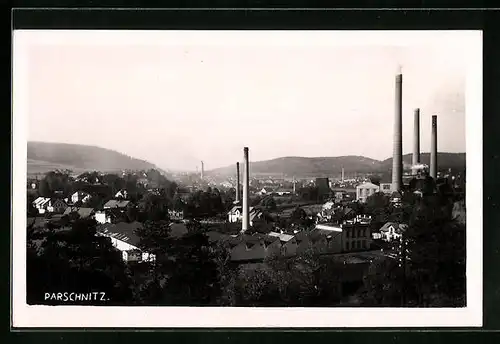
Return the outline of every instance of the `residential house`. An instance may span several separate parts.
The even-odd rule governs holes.
[[[274,189],[275,188],[269,187],[265,187],[263,188],[257,192],[257,195],[261,195],[261,196],[263,195],[272,194]]]
[[[281,256],[289,257],[294,256],[297,254],[297,249],[298,245],[294,235],[282,233],[272,232],[272,231],[267,234],[267,235],[273,237],[277,237],[280,241],[281,246],[280,253]]]
[[[392,183],[380,183],[380,186],[379,191],[384,193],[385,194],[392,194],[393,191],[393,187]]]
[[[404,232],[407,228],[407,225],[394,222],[387,222],[387,223],[383,225],[380,229],[381,238],[385,241],[389,242],[395,240],[399,240]]]
[[[390,197],[390,203],[395,207],[400,207],[402,204],[402,194],[398,191],[396,191],[392,193]]]
[[[371,231],[369,226],[369,222],[364,221],[360,221],[354,220],[340,224],[343,231],[343,252],[350,252],[368,250],[371,246],[372,242],[372,238]]]
[[[74,204],[78,202],[84,203],[90,200],[91,196],[90,194],[82,191],[77,191],[71,195],[71,202]]]
[[[356,186],[356,199],[360,202],[366,202],[367,198],[372,195],[378,192],[379,192],[380,187],[378,185],[368,182],[366,182]]]
[[[293,190],[291,189],[279,189],[274,192],[274,193],[278,195],[278,196],[291,195],[293,194]]]
[[[114,197],[117,199],[126,199],[128,198],[128,194],[127,190],[123,189],[121,190],[120,190],[116,193]]]
[[[116,223],[124,221],[126,219],[126,215],[124,215],[124,211],[119,208],[110,208],[112,209],[108,209],[100,210],[96,211],[94,217],[97,222],[102,224],[109,223]]]
[[[122,222],[115,224],[103,224],[98,227],[98,234],[105,236],[110,238],[112,243],[115,248],[122,252],[122,257],[125,262],[141,262],[154,261],[156,258],[154,254],[147,252],[145,252],[138,247],[140,242],[140,240],[135,231],[143,226],[140,222],[135,221],[130,223]]]
[[[341,227],[334,225],[322,224],[318,224],[309,234],[310,241],[314,252],[322,254],[326,254],[341,253],[343,250],[342,243],[343,245],[343,230]]]
[[[41,197],[37,197],[32,203],[39,213],[39,214],[43,214],[47,211],[47,207],[49,206],[51,198]]]
[[[38,198],[34,200],[32,204],[36,208],[39,213],[39,214],[52,213],[63,213],[68,206],[63,200],[59,199],[54,199],[43,197],[38,197]]]
[[[184,218],[184,212],[183,210],[179,211],[174,210],[169,208],[168,213],[171,220],[183,220]]]
[[[242,210],[242,206],[238,205],[234,205],[231,209],[227,214],[228,214],[228,222],[241,222],[243,217]],[[256,207],[250,207],[250,211],[249,215],[250,219],[250,226],[252,226],[254,221],[258,219],[263,219],[264,215],[263,211],[260,208]]]
[[[113,209],[115,208],[124,210],[133,206],[133,204],[128,200],[110,200],[104,204],[103,208],[106,209]]]
[[[79,218],[83,219],[92,218],[95,214],[95,212],[93,208],[79,207],[69,206],[71,207],[67,207],[63,214],[64,215],[68,215],[72,213],[74,213],[78,214]]]

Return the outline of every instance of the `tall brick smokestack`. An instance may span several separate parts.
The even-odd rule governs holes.
[[[437,178],[437,164],[438,166],[437,157],[438,150],[437,145],[437,117],[438,116],[434,115],[432,116],[431,141],[430,163],[430,176],[435,179]]]
[[[400,73],[396,75],[395,90],[395,110],[394,127],[393,150],[392,184],[394,191],[400,191],[402,184],[402,74]]]
[[[414,135],[413,148],[412,161],[412,165],[416,165],[420,163],[420,108],[419,110],[418,108],[414,110]]]
[[[242,228],[242,233],[249,229],[249,172],[249,152],[248,147],[244,147],[244,160],[243,183],[243,196],[242,205],[243,209]]]
[[[204,163],[205,162],[201,161],[201,179],[205,178],[204,177]]]
[[[236,196],[235,201],[238,202],[240,201],[240,192],[241,194],[240,185],[240,164],[238,161],[236,164],[236,171],[237,175],[236,182],[237,180],[236,191]]]

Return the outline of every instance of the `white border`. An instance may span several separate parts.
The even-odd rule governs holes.
[[[482,149],[482,33],[478,31],[217,31],[100,31],[98,40],[88,31],[71,31],[70,37],[65,30],[41,31],[14,31],[13,38],[13,223],[12,323],[13,327],[227,327],[300,327],[304,328],[319,327],[478,327],[482,326]],[[363,46],[372,45],[399,46],[434,43],[439,44],[443,39],[467,45],[469,63],[466,92],[466,125],[467,179],[474,183],[467,183],[467,307],[458,309],[330,308],[277,308],[135,307],[27,306],[26,301],[26,221],[25,212],[26,200],[25,185],[27,165],[27,75],[28,71],[27,48],[33,44],[90,44],[95,45],[146,44],[199,45],[244,45],[263,46],[292,45],[297,46],[324,45]]]

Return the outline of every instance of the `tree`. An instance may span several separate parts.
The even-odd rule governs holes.
[[[45,197],[52,197],[53,195],[53,194],[50,188],[49,184],[46,179],[42,179],[39,184],[39,187],[38,192],[40,196]]]
[[[261,205],[265,208],[270,211],[273,211],[277,209],[277,205],[275,199],[271,196],[265,198],[261,201]]]
[[[28,240],[27,281],[27,299],[29,304],[45,304],[50,301],[44,300],[44,293],[67,291],[87,293],[96,291],[105,292],[108,299],[106,303],[115,305],[131,302],[132,295],[129,288],[130,282],[120,252],[114,249],[109,238],[102,236],[96,235],[96,223],[92,220],[77,220],[72,223],[68,229],[58,228],[52,225],[43,230],[31,231]],[[103,304],[102,300],[93,300],[85,304]]]

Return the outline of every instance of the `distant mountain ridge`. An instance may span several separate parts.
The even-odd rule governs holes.
[[[30,141],[27,147],[28,169],[28,174],[34,174],[45,173],[52,170],[59,169],[70,169],[77,173],[85,171],[93,170],[105,172],[115,172],[123,170],[140,170],[159,169],[153,164],[149,162],[131,157],[113,150],[108,149],[95,146],[73,144]]]
[[[285,157],[262,161],[251,162],[250,169],[252,174],[283,175],[301,177],[319,177],[324,176],[339,175],[344,167],[345,174],[354,173],[384,173],[392,170],[392,158],[381,161],[361,156],[340,156],[338,157]],[[465,153],[438,153],[438,160],[439,170],[445,170],[450,168],[454,170],[461,170],[465,169]],[[208,174],[229,175],[235,174],[235,166],[228,166],[207,171]],[[407,169],[411,166],[412,154],[407,154],[403,156],[403,163]],[[430,158],[430,153],[421,153],[421,162],[425,164],[429,164]]]

